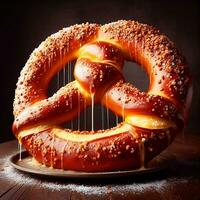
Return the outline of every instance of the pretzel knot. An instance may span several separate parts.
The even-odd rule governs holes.
[[[108,171],[140,167],[148,162],[157,155],[171,143],[177,133],[183,130],[184,122],[191,99],[191,83],[189,73],[185,61],[173,44],[168,38],[153,27],[133,21],[119,21],[102,26],[95,24],[87,24],[75,25],[64,29],[46,39],[31,55],[22,71],[17,84],[14,105],[14,115],[13,132],[31,155],[40,163],[57,168],[86,171]],[[95,131],[74,131],[61,127],[64,122],[71,120],[88,106],[98,102],[103,104],[117,115],[123,117],[124,121],[117,126],[111,129]],[[125,82],[122,72],[124,60],[134,61],[142,65],[147,72],[150,80],[149,92],[142,92],[129,83]],[[50,80],[64,65],[76,58],[76,64],[74,70],[75,81],[69,83],[60,89],[52,97],[47,97],[47,91]]]

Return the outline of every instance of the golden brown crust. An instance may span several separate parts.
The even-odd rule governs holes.
[[[143,129],[135,128],[134,133],[138,132],[140,134],[138,136],[131,133],[131,131],[122,132],[116,135],[104,137],[99,139],[93,140],[89,142],[76,142],[69,140],[63,140],[63,139],[53,135],[52,130],[50,129],[40,132],[36,134],[29,135],[23,138],[22,141],[25,147],[31,155],[37,159],[41,163],[48,167],[51,166],[55,168],[62,169],[67,169],[81,171],[97,172],[98,171],[109,171],[130,169],[141,167],[141,161],[144,165],[169,145],[173,140],[176,133],[176,129],[173,129],[150,131],[147,129]],[[140,160],[142,159],[141,152],[144,154],[144,160],[142,161]],[[144,143],[144,148],[145,149],[141,150],[142,143]]]
[[[113,23],[102,26],[100,30],[99,37],[103,40],[111,40],[115,43],[122,47],[124,52],[126,52],[127,58],[133,61],[140,63],[147,71],[149,75],[150,81],[150,85],[149,92],[156,94],[159,92],[170,99],[179,106],[185,102],[188,92],[188,88],[190,84],[190,78],[188,73],[188,69],[185,60],[172,42],[163,34],[158,30],[151,26],[133,21],[119,21]]]
[[[140,146],[145,140],[145,163],[150,160],[168,146],[176,134],[182,130],[186,111],[189,105],[191,82],[187,66],[184,59],[174,45],[167,37],[151,26],[133,21],[118,21],[107,25],[87,24],[75,25],[64,29],[46,39],[31,55],[22,71],[17,84],[14,105],[14,112],[15,120],[13,124],[13,130],[16,135],[21,134],[20,139],[26,148],[38,161],[43,163],[47,166],[52,166],[56,168],[70,169],[88,171],[108,171],[129,168],[139,167],[141,158]],[[66,121],[70,120],[86,107],[91,105],[91,95],[95,95],[95,102],[102,100],[105,105],[119,115],[123,116],[127,123],[131,124],[132,128],[120,133],[111,134],[114,130],[107,130],[100,138],[98,132],[73,132],[75,138],[79,134],[84,135],[93,134],[101,139],[91,139],[87,144],[87,151],[83,154],[78,153],[83,142],[73,141],[67,136],[69,131],[60,128],[63,134],[54,135],[56,127]],[[129,60],[137,62],[145,68],[150,78],[150,87],[147,93],[141,92],[133,86],[124,82],[122,71],[124,60]],[[64,64],[77,57],[77,62],[75,68],[75,81],[68,84],[51,97],[47,97],[46,91],[50,80],[61,68]],[[144,128],[136,120],[135,116],[144,116],[146,121],[150,121],[148,116],[152,116],[164,123],[163,128],[151,126]],[[120,142],[115,145],[117,150],[114,152],[109,149],[113,144],[115,140]],[[109,152],[97,151],[98,145],[107,150],[108,145]],[[135,151],[134,155],[127,151],[127,145]],[[38,126],[43,126],[43,130],[37,129]],[[36,126],[34,134],[30,131]],[[116,130],[122,130],[118,126]],[[66,144],[70,146],[65,148]],[[105,137],[105,133],[109,134]],[[147,149],[155,149],[150,151]],[[44,159],[44,151],[46,156]]]
[[[34,103],[47,98],[46,90],[49,83],[54,74],[60,70],[64,63],[68,62],[75,57],[75,52],[83,45],[91,41],[97,37],[97,33],[100,25],[86,23],[86,24],[75,25],[67,28],[65,28],[54,34],[50,36],[43,42],[42,42],[38,48],[34,50],[20,74],[15,94],[14,107],[14,116],[16,116],[25,108],[29,106]]]

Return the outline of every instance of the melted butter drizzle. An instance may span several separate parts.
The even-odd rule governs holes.
[[[92,106],[91,117],[91,130],[94,131],[94,93],[91,93]]]
[[[71,75],[72,69],[72,65],[71,60],[68,64],[68,83],[72,81],[72,76]],[[70,109],[72,109],[72,96],[70,96]],[[70,123],[71,125],[70,129],[71,128],[72,131],[74,127],[73,126],[73,121],[72,119]]]
[[[104,131],[105,126],[104,128],[104,108],[102,102],[101,104],[101,118],[102,124],[101,122],[101,127]]]
[[[116,119],[116,126],[117,126],[119,122],[119,118],[118,115],[115,115]]]
[[[34,146],[35,144],[35,133],[33,134],[32,147],[32,152],[34,158],[35,150]]]
[[[139,145],[138,143],[139,147],[140,159],[140,168],[143,169],[145,168],[145,143],[146,139],[145,138],[141,138],[140,140],[139,138]]]
[[[78,126],[77,124],[78,128],[77,126],[79,132],[80,128],[80,91],[78,89]]]
[[[109,118],[110,116],[108,115],[110,115],[108,107],[106,107],[106,112],[107,126],[108,130],[110,126],[110,122]],[[106,100],[106,104],[107,106],[108,97],[107,96],[107,92],[105,96]]]
[[[64,170],[64,159],[65,149],[67,145],[67,144],[66,142],[63,146],[61,153],[61,169]]]
[[[53,156],[54,144],[55,140],[55,136],[53,133],[52,139],[51,148],[50,161],[50,167],[53,167]]]
[[[122,103],[122,118],[124,122],[125,120],[125,100],[123,100]]]
[[[84,112],[84,130],[86,130],[87,126],[87,114],[86,103],[86,99],[84,97],[84,109],[85,107]]]

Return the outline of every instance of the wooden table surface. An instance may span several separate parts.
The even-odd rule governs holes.
[[[32,199],[37,200],[56,199],[72,199],[76,200],[81,199],[81,200],[85,199],[89,200],[92,199],[96,200],[101,199],[117,199],[115,200],[124,199],[139,200],[143,199],[154,200],[200,200],[200,134],[192,135],[194,134],[185,134],[185,136],[179,135],[173,143],[167,150],[167,153],[173,154],[176,158],[167,170],[152,174],[126,178],[125,179],[99,180],[76,180],[64,179],[66,180],[47,179],[23,173],[11,167],[8,162],[9,157],[18,151],[16,141],[11,141],[6,143],[0,144],[0,199],[26,199],[24,200]]]

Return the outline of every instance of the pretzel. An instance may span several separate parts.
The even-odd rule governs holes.
[[[17,85],[14,103],[14,115],[13,132],[29,153],[39,162],[47,166],[60,169],[86,171],[92,172],[121,170],[138,168],[146,164],[168,146],[173,140],[176,134],[182,132],[190,103],[192,94],[191,80],[185,60],[169,39],[158,30],[148,25],[139,23],[135,21],[118,21],[107,25],[88,24],[75,25],[64,29],[50,36],[34,50],[21,72]],[[71,120],[92,103],[101,103],[118,115],[123,117],[123,122],[111,129],[95,131],[75,131],[62,127],[64,122]],[[149,92],[141,92],[130,83],[126,83],[122,73],[123,65],[125,60],[137,62],[146,70],[150,80]],[[74,71],[75,81],[69,83],[60,89],[51,97],[46,96],[49,83],[55,74],[62,69],[63,65],[75,59],[76,63]]]

